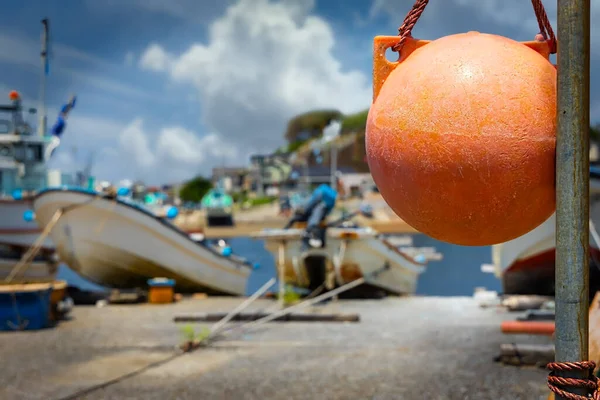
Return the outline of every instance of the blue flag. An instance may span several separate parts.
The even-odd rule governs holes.
[[[76,103],[76,97],[77,96],[73,95],[66,104],[62,106],[61,110],[61,114],[62,114],[65,116],[73,109]]]
[[[66,119],[70,111],[74,108],[76,101],[76,96],[72,96],[67,103],[62,106],[56,122],[52,128],[52,135],[57,136],[55,137],[60,137],[64,131],[66,126]]]

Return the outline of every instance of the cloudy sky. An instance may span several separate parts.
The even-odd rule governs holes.
[[[371,92],[371,48],[374,35],[393,35],[412,4],[412,0],[29,0],[3,4],[3,22],[0,26],[0,96],[5,96],[10,88],[18,89],[33,106],[39,95],[41,18],[48,16],[51,22],[52,46],[51,74],[48,79],[49,124],[54,122],[56,111],[72,93],[78,94],[78,103],[70,118],[62,145],[51,164],[69,171],[82,164],[92,151],[96,154],[93,172],[97,177],[107,179],[140,178],[152,183],[173,182],[208,173],[214,165],[238,166],[246,163],[250,153],[271,150],[282,144],[286,120],[295,114],[317,108],[336,108],[349,113],[369,107]],[[429,39],[470,30],[501,34],[517,40],[531,40],[538,31],[530,1],[524,0],[432,0],[414,30],[414,37]],[[592,72],[592,119],[600,120],[600,82]],[[600,61],[600,29],[592,29],[593,71]],[[556,1],[546,0],[546,8],[555,25]],[[593,2],[593,26],[600,20],[600,2]]]

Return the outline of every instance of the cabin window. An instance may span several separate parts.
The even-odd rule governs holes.
[[[3,145],[1,146],[0,147],[0,156],[5,157],[10,157],[11,155],[11,148],[8,146]]]
[[[11,169],[7,169],[0,171],[0,191],[5,195],[10,195],[13,190],[17,188],[17,180],[16,171]]]
[[[14,146],[14,153],[15,159],[19,162],[30,163],[34,163],[43,161],[43,155],[42,146],[37,144],[29,145],[19,144]]]
[[[39,162],[43,161],[43,155],[42,146],[40,145],[32,145],[27,149],[29,150],[30,160],[34,162]]]
[[[8,134],[10,133],[12,129],[11,130],[12,125],[10,121],[8,120],[6,120],[0,119],[0,134]]]

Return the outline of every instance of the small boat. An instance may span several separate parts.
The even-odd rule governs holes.
[[[535,229],[525,235],[504,243],[492,246],[492,258],[495,269],[495,275],[502,280],[503,293],[508,294],[539,295],[554,295],[555,287],[554,281],[555,275],[556,217],[554,213],[550,218]],[[600,266],[600,238],[594,238],[595,229],[600,226],[600,166],[590,166],[590,220],[591,224],[590,241],[591,274],[592,279],[598,279],[595,265]]]
[[[244,295],[248,278],[253,266],[249,261],[229,253],[224,254],[204,240],[196,241],[165,218],[161,218],[137,203],[116,197],[111,198],[97,192],[78,188],[50,188],[38,193],[33,201],[37,222],[45,228],[59,210],[68,210],[58,219],[50,234],[57,247],[60,257],[69,267],[82,276],[97,284],[114,288],[146,288],[148,279],[158,277],[174,279],[178,290],[237,295]]]
[[[314,290],[325,284],[329,290],[360,278],[365,277],[366,288],[373,288],[397,295],[410,295],[415,293],[418,277],[425,269],[426,265],[401,252],[372,229],[353,226],[327,228],[325,232],[326,240],[322,248],[303,248],[302,241],[304,230],[300,225],[290,229],[272,229],[253,234],[254,238],[265,240],[265,246],[273,255],[278,266],[283,266],[284,282],[303,289]]]
[[[202,207],[206,210],[207,226],[231,226],[234,224],[233,217],[233,201],[232,197],[219,188],[211,189],[202,199],[201,202]]]
[[[0,285],[0,331],[35,330],[47,328],[52,324],[51,316],[53,283],[34,283],[27,284]]]

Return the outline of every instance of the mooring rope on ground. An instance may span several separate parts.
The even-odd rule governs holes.
[[[85,388],[66,396],[55,399],[56,400],[73,400],[80,399],[89,394],[98,390],[104,389],[108,387],[139,375],[147,371],[164,365],[180,357],[186,353],[182,352],[178,352],[163,359],[156,361],[138,369],[101,383]]]
[[[282,309],[257,320],[251,321],[233,328],[232,330],[223,332],[221,336],[226,336],[243,330],[247,330],[256,327],[284,316],[296,311],[318,303],[338,295],[349,290],[359,286],[367,282],[367,277],[370,278],[375,277],[391,267],[386,263],[384,266],[372,272],[365,277],[362,277],[311,299],[303,301],[293,306]],[[320,289],[318,287],[315,291]]]
[[[276,281],[276,278],[272,278],[262,286],[253,294],[243,302],[227,314],[226,316],[216,323],[213,326],[210,330],[210,333],[206,339],[207,340],[213,337],[235,316],[243,310],[249,306],[257,299],[264,294],[267,290],[271,288]]]

